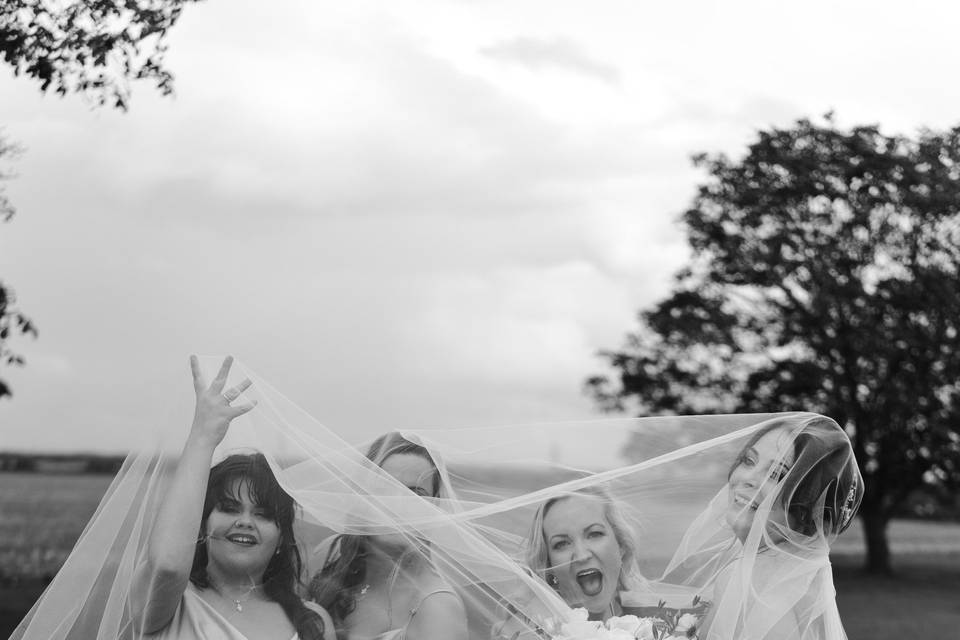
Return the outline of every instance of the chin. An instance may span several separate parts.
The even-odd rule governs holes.
[[[612,596],[608,598],[604,598],[603,596],[597,596],[596,598],[585,601],[584,606],[590,613],[597,614],[603,614],[609,611],[612,600]]]

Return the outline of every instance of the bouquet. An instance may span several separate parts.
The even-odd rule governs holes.
[[[670,609],[660,606],[656,616],[642,617],[635,615],[626,615],[611,617],[604,622],[588,620],[588,612],[584,609],[574,609],[572,619],[559,625],[559,629],[549,636],[554,640],[667,640],[671,638],[697,640],[701,623],[709,604],[695,597],[692,609]]]

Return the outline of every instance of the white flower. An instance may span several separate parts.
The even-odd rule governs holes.
[[[589,613],[586,609],[581,607],[572,610],[568,619],[570,621],[587,621],[589,618]]]
[[[626,616],[612,617],[606,621],[607,628],[611,630],[623,630],[629,632],[634,637],[641,620],[635,615],[624,615]]]
[[[601,633],[605,631],[600,623],[596,621],[574,621],[565,623],[561,625],[561,633],[563,637],[572,640],[593,640],[601,637]]]
[[[698,622],[698,616],[691,613],[686,613],[680,617],[673,631],[674,635],[685,636],[690,628],[695,628]]]
[[[636,636],[630,631],[620,628],[616,628],[605,631],[605,635],[602,637],[606,640],[636,640]]]
[[[602,634],[606,631],[603,627],[601,622],[588,620],[589,616],[589,612],[583,608],[578,608],[571,611],[567,621],[561,624],[560,631],[561,635],[564,639],[575,640],[596,640],[602,637]]]
[[[655,636],[653,619],[646,617],[639,620],[637,628],[634,631],[634,635],[637,640],[654,640]]]

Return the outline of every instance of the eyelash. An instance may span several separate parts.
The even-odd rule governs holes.
[[[570,541],[566,540],[562,540],[556,542],[551,545],[551,550],[558,551],[563,547],[570,544]],[[588,532],[587,537],[589,538],[602,537],[606,535],[603,531],[596,530],[594,531]]]
[[[240,512],[240,507],[236,503],[230,502],[228,503],[221,503],[217,504],[216,509],[224,513],[233,514]],[[273,521],[275,518],[273,512],[266,509],[258,508],[253,511],[253,516],[266,520]]]

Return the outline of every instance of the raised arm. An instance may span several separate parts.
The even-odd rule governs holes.
[[[232,362],[231,356],[225,359],[217,375],[208,386],[204,382],[196,356],[192,356],[190,360],[196,397],[195,413],[191,430],[150,534],[145,552],[137,568],[131,593],[131,605],[134,623],[141,632],[150,633],[160,630],[170,622],[187,586],[201,524],[202,512],[213,453],[226,434],[232,420],[253,408],[253,404],[230,405],[251,383],[247,379],[234,387],[224,390]]]

